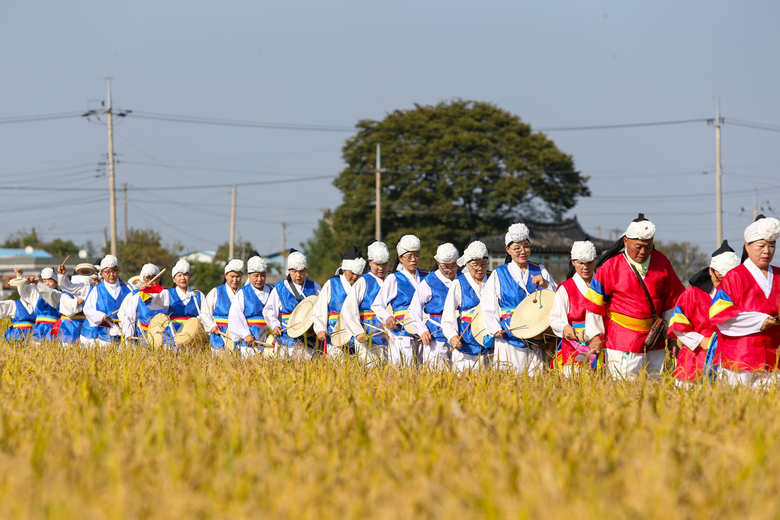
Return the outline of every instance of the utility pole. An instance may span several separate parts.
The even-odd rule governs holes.
[[[381,158],[380,143],[377,144],[376,161],[376,214],[375,237],[376,241],[381,241]]]
[[[108,88],[107,109],[106,109],[108,125],[108,163],[109,185],[110,217],[111,239],[111,254],[117,256],[117,233],[116,212],[115,189],[114,154],[113,135],[113,116],[110,77],[105,80],[107,80]]]
[[[286,239],[286,224],[283,220],[283,222],[281,222],[282,232],[282,243],[281,241],[282,247],[282,256],[285,257],[287,256]]]
[[[230,229],[229,252],[229,259],[234,259],[234,243],[235,231],[236,209],[236,185],[233,185],[232,190],[232,199],[231,222]]]
[[[755,221],[757,217],[758,213],[757,194],[757,188],[754,188],[754,201],[753,216],[753,220]]]
[[[717,237],[716,244],[721,245],[723,238],[722,213],[722,176],[721,153],[721,127],[724,121],[720,114],[720,108],[719,95],[717,98],[716,119],[707,121],[709,126],[714,126],[716,130],[716,233]]]
[[[123,185],[124,212],[124,243],[127,244],[128,238],[128,224],[127,201],[127,184],[126,181]]]
[[[597,238],[601,239],[601,226],[597,226]]]

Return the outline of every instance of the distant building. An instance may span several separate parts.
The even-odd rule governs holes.
[[[589,240],[595,244],[598,255],[611,246],[612,242],[589,236],[583,229],[575,216],[574,218],[554,223],[539,222],[528,219],[520,219],[519,222],[525,223],[529,229],[532,251],[530,260],[544,265],[557,283],[563,281],[569,269],[571,247],[574,241],[580,241]],[[505,263],[506,253],[503,234],[481,239],[487,246],[490,257],[490,270]]]
[[[42,269],[46,267],[56,268],[66,258],[62,257],[54,257],[49,253],[43,250],[8,249],[0,248],[0,275],[2,282],[0,285],[0,299],[6,298],[16,291],[7,284],[10,280],[16,277],[13,268],[18,267],[25,271],[25,275],[38,275]],[[69,272],[73,270],[77,264],[83,261],[74,255],[68,261],[65,265]]]
[[[197,250],[189,252],[181,254],[180,258],[184,259],[189,262],[193,262],[212,263],[216,255],[216,251],[208,250]]]

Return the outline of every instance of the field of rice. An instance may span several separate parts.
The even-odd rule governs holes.
[[[372,368],[324,361],[305,363],[240,359],[230,355],[176,354],[147,350],[90,350],[1,344],[0,349],[0,518],[116,519],[127,518],[563,518],[777,518],[780,514],[780,410],[775,395],[715,386],[677,391],[669,379],[617,384],[596,374],[569,381],[549,373],[531,380],[494,370],[462,376],[419,369]]]

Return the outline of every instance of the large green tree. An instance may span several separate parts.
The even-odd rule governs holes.
[[[181,251],[181,246],[177,245],[170,247],[162,246],[161,237],[156,231],[149,229],[130,229],[126,241],[122,240],[117,243],[117,256],[119,263],[120,277],[125,280],[140,273],[141,268],[147,263],[153,263],[161,269],[168,269],[160,279],[160,283],[167,286],[172,284],[170,273],[172,268],[178,259],[178,255]],[[107,245],[104,249],[104,254],[108,254],[111,248]]]
[[[29,233],[25,230],[20,230],[6,238],[2,245],[5,248],[11,248],[22,249],[29,246],[39,250],[43,250],[55,257],[65,257],[69,255],[75,258],[80,249],[70,240],[65,241],[59,238],[46,242],[38,236],[35,227]]]
[[[333,183],[343,192],[343,203],[335,210],[333,221],[334,236],[331,250],[344,250],[353,243],[365,247],[374,236],[376,146],[381,143],[382,173],[381,201],[383,238],[392,249],[402,234],[413,233],[423,240],[424,268],[439,241],[450,241],[463,248],[472,236],[487,236],[505,232],[506,227],[522,215],[539,219],[557,218],[575,205],[578,198],[589,195],[585,177],[575,170],[572,157],[562,152],[544,134],[532,132],[531,127],[518,117],[490,103],[455,100],[432,106],[416,105],[414,109],[393,111],[381,121],[364,120],[359,122],[357,135],[347,140],[342,153],[347,166]]]

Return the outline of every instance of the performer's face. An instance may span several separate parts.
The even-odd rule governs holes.
[[[257,272],[255,273],[250,273],[248,276],[251,285],[255,288],[259,290],[263,290],[265,284],[266,278],[266,272]]]
[[[507,252],[515,263],[521,266],[527,265],[530,256],[531,246],[529,241],[527,240],[520,242],[514,242],[505,248]]]
[[[594,273],[596,260],[588,262],[582,262],[578,260],[571,260],[572,264],[574,265],[575,271],[584,281],[589,282],[591,281]]]
[[[384,262],[386,263],[379,264],[372,260],[369,261],[370,268],[373,274],[379,278],[383,280],[387,274],[389,270],[389,262]]]
[[[477,281],[481,283],[483,281],[487,271],[488,261],[487,259],[481,259],[477,260],[472,260],[468,262],[466,266],[468,270],[472,277]]]
[[[177,287],[185,291],[188,289],[190,274],[188,273],[178,273],[172,278]]]
[[[234,291],[236,291],[240,283],[242,277],[242,273],[233,271],[228,273],[225,275],[226,285]]]
[[[719,272],[712,268],[709,268],[709,272],[711,279],[714,288],[717,288],[722,280],[723,279],[723,275],[719,273]]]
[[[438,263],[438,267],[444,276],[450,280],[454,280],[456,277],[458,269],[457,263],[452,263],[448,264]]]
[[[293,282],[298,285],[303,285],[305,282],[307,274],[307,268],[302,270],[287,270]]]
[[[629,239],[624,237],[624,245],[626,252],[631,259],[640,264],[645,262],[649,258],[653,248],[653,240],[641,240]]]
[[[107,268],[100,271],[104,281],[110,284],[116,283],[118,276],[118,268]]]
[[[399,256],[399,260],[406,270],[411,273],[415,273],[417,269],[419,263],[420,255],[419,251],[413,251],[411,252],[407,252]]]
[[[58,284],[57,283],[55,280],[51,279],[45,279],[43,280],[42,280],[45,285],[52,289],[56,289]]]
[[[762,270],[767,270],[774,256],[776,245],[775,241],[758,240],[745,245],[748,256],[753,263]]]
[[[343,270],[342,272],[350,285],[353,285],[359,277],[360,275],[351,271],[347,270]]]

